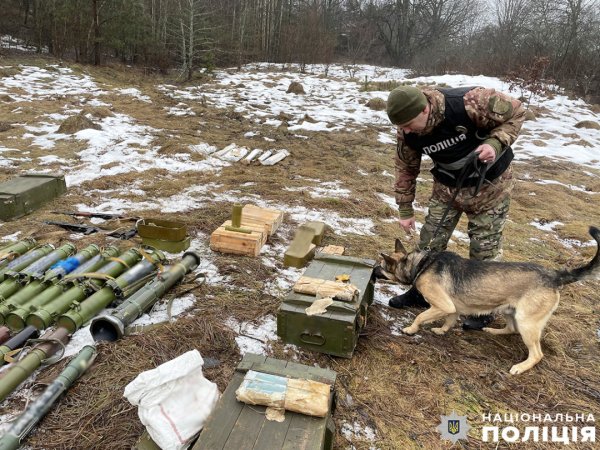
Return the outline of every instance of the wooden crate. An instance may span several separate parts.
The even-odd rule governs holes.
[[[231,226],[231,221],[227,221],[211,234],[210,243],[210,248],[214,251],[241,255],[254,256],[258,256],[262,247],[266,243],[267,235],[264,230],[264,225],[258,224],[259,225],[242,224],[243,228],[251,229],[251,233],[244,233],[226,230],[225,226]]]
[[[283,212],[276,210],[262,208],[252,205],[245,205],[242,210],[241,227],[253,231],[249,234],[226,230],[225,226],[231,226],[231,220],[226,221],[216,230],[211,234],[210,243],[210,247],[213,251],[250,256],[258,256],[262,247],[270,236],[275,232],[282,222],[283,218]]]
[[[337,374],[333,371],[253,354],[246,354],[238,366],[231,380],[212,413],[192,450],[330,450],[333,446],[334,424],[331,416],[334,408],[334,386]],[[265,417],[265,406],[247,405],[237,400],[235,392],[242,382],[248,369],[280,376],[307,379],[329,384],[332,390],[329,402],[329,413],[324,419],[286,411],[284,422],[269,421]]]
[[[281,211],[273,209],[262,208],[251,204],[246,204],[242,210],[242,227],[245,223],[252,224],[260,223],[264,224],[268,237],[274,234],[281,224],[283,220],[284,213]]]

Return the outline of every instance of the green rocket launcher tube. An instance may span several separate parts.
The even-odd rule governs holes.
[[[50,278],[48,278],[48,272],[56,272],[56,269],[47,270],[44,280],[37,278],[31,281],[24,287],[14,294],[2,304],[0,304],[0,324],[4,324],[8,315],[14,310],[24,305],[47,288],[50,283],[48,280],[56,279],[58,275],[51,274]],[[73,257],[74,258],[78,257],[84,261],[97,254],[100,250],[98,246],[92,244]],[[59,263],[66,261],[63,258]]]
[[[181,261],[169,267],[166,271],[161,273],[126,300],[109,314],[93,319],[90,327],[90,331],[95,341],[114,341],[123,337],[125,333],[125,327],[142,315],[148,309],[172,287],[182,279],[188,273],[196,269],[200,263],[200,256],[196,253],[190,251],[185,253]]]
[[[35,326],[39,330],[47,328],[62,314],[68,311],[73,305],[83,301],[96,289],[100,288],[104,284],[102,280],[93,279],[90,282],[91,287],[77,281],[77,279],[73,279],[75,285],[57,297],[44,304],[39,306],[37,310],[26,317],[26,324]],[[142,257],[139,251],[131,249],[124,253],[116,260],[107,263],[97,270],[97,274],[106,277],[115,277],[120,275],[129,267],[137,263]],[[71,274],[65,278],[75,277],[78,274]],[[67,279],[62,281],[67,283]]]
[[[50,268],[44,275],[44,282],[52,281],[61,279],[66,275],[74,270],[84,263],[100,253],[100,249],[96,244],[91,244],[67,260],[57,263],[54,268]]]
[[[36,241],[32,238],[27,238],[27,239],[6,245],[0,249],[0,268],[5,266],[14,256],[22,255],[30,250],[36,246]]]
[[[4,375],[0,384],[0,402],[3,401],[48,358],[53,355],[68,342],[68,330],[61,328],[47,331],[40,339],[44,341],[35,345],[24,358],[14,364]]]
[[[4,358],[6,354],[16,349],[23,347],[24,343],[31,338],[35,338],[39,335],[39,331],[34,327],[27,327],[0,346],[0,366],[6,362]]]
[[[0,285],[0,303],[1,303],[15,293],[23,286],[34,279],[40,278],[46,270],[56,262],[69,256],[76,250],[72,244],[68,243],[55,250],[31,264],[21,271],[17,272],[6,272],[7,278]]]
[[[69,280],[63,280],[62,282],[53,284],[6,316],[5,323],[9,326],[11,330],[20,330],[25,327],[25,320],[29,314],[38,310],[57,298],[64,292],[73,287],[73,281]],[[110,246],[104,250],[101,254],[96,255],[73,271],[70,275],[74,276],[85,273],[95,272],[107,263],[107,258],[115,257],[119,251],[116,247]],[[20,294],[20,292],[10,298],[11,303],[15,296]]]
[[[60,374],[50,384],[38,398],[32,403],[28,407],[25,411],[10,427],[0,439],[0,450],[15,450],[19,448],[21,443],[31,430],[48,412],[59,397],[63,393],[91,366],[97,354],[95,347],[87,345],[82,348],[78,354],[74,357]]]
[[[6,277],[6,273],[11,272],[18,272],[24,269],[31,264],[37,260],[53,251],[54,247],[50,244],[45,245],[33,250],[18,257],[13,260],[4,267],[0,268],[0,282],[5,281]]]
[[[105,287],[101,289],[84,301],[72,308],[66,313],[59,317],[57,325],[65,328],[73,333],[116,299],[127,297],[128,290],[134,292],[140,288],[139,284],[156,271],[156,267],[160,262],[164,260],[164,255],[159,249],[153,252],[145,255],[144,259],[116,279],[108,281]]]
[[[52,266],[59,261],[71,256],[76,250],[75,246],[71,243],[67,243],[32,264],[17,274],[23,285],[33,279],[42,279],[45,272]]]

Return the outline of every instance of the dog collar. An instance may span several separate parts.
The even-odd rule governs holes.
[[[414,284],[423,271],[427,269],[435,260],[434,256],[437,252],[426,251],[424,256],[414,268],[411,272],[411,284],[415,285]]]

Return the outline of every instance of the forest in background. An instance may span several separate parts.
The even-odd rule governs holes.
[[[54,56],[97,65],[117,61],[141,67],[147,72],[176,70],[181,80],[190,80],[199,69],[227,66],[239,66],[250,62],[297,63],[302,69],[306,64],[367,63],[413,69],[419,75],[453,73],[493,75],[534,82],[541,80],[558,84],[593,102],[600,103],[600,0],[2,0],[0,33],[21,39],[41,52],[46,51]]]

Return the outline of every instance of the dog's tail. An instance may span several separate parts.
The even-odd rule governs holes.
[[[596,241],[598,246],[595,257],[586,265],[570,270],[565,270],[557,271],[557,276],[556,280],[561,286],[572,283],[577,281],[597,278],[600,274],[600,230],[592,225],[589,229],[590,234]]]

